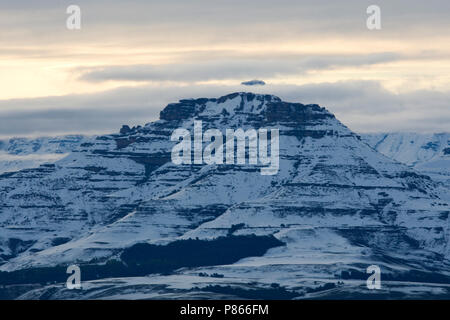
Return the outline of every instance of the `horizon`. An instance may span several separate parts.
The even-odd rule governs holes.
[[[123,123],[116,128],[108,131],[97,131],[79,132],[75,131],[71,132],[56,132],[51,135],[41,135],[38,133],[33,133],[26,135],[0,135],[0,141],[7,141],[11,139],[28,139],[51,138],[69,136],[80,136],[89,137],[115,134],[119,133],[120,127],[124,125],[127,125],[131,127],[136,126],[144,126],[155,121],[159,121],[159,113],[158,117],[132,125],[128,123]],[[422,132],[410,131],[367,131],[369,132],[361,131],[355,131],[350,128],[348,128],[357,134],[367,135],[374,134],[383,134],[387,133],[394,134],[398,133],[401,134],[410,134],[431,135],[448,134],[450,131],[426,131]],[[159,110],[159,112],[165,109],[169,104],[176,103],[182,100],[193,100],[206,98],[207,99],[218,99],[225,96],[238,93],[241,94],[254,94],[259,94],[251,91],[235,91],[222,96],[214,97],[195,97],[183,98],[176,101],[170,102]],[[274,94],[268,94],[281,99],[283,102],[294,103],[300,103],[305,105],[307,104],[297,101],[287,101]],[[347,126],[347,125],[337,117],[337,120]],[[324,108],[331,113],[325,106],[319,105],[319,106]],[[259,93],[263,95],[267,93]],[[309,104],[315,104],[314,102]]]

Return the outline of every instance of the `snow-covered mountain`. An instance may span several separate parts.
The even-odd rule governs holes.
[[[312,297],[449,297],[450,264],[449,227],[450,195],[444,186],[375,150],[321,106],[284,102],[275,96],[246,93],[234,93],[220,98],[190,99],[171,104],[161,111],[160,120],[133,128],[124,126],[119,133],[95,137],[80,144],[72,153],[52,164],[0,175],[0,271],[0,284],[28,283],[14,279],[29,279],[29,289],[23,292],[22,298],[135,298]],[[194,120],[202,120],[204,130],[215,128],[219,130],[272,128],[280,131],[280,165],[277,175],[260,175],[260,164],[235,165],[177,164],[171,163],[172,133],[177,128],[193,129]],[[82,286],[88,290],[68,290],[62,284],[44,285],[65,276],[65,270],[51,267],[78,264],[88,275]],[[374,264],[381,266],[383,289],[375,292],[366,288],[366,268]],[[38,285],[32,275],[43,273],[50,279]],[[150,256],[152,263],[166,262],[164,272],[147,262]],[[210,255],[211,245],[218,249]]]
[[[16,171],[29,168],[36,168],[45,163],[52,163],[64,157],[73,150],[74,150],[87,138],[80,135],[66,135],[68,136],[56,137],[24,138],[13,138],[5,140],[0,140],[0,173]]]
[[[450,133],[418,134],[420,133],[380,133],[378,134],[366,134],[362,135],[363,140],[380,152],[391,158],[408,165],[420,172],[430,176],[435,180],[440,181],[450,187]]]

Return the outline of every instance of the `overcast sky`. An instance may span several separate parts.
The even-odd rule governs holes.
[[[379,1],[351,0],[342,1],[264,0],[176,0],[156,1],[140,0],[124,1],[2,0],[0,5],[0,137],[78,133],[92,134],[117,131],[122,124],[137,125],[155,120],[164,106],[181,98],[200,97],[215,97],[235,91],[249,91],[275,94],[286,100],[307,103],[318,103],[334,113],[346,125],[358,132],[404,131],[431,132],[450,131],[450,0]],[[81,30],[67,30],[66,25],[66,8],[73,3],[81,8]],[[368,30],[366,9],[371,3],[381,7],[381,30]],[[264,79],[266,86],[241,86],[241,81]]]

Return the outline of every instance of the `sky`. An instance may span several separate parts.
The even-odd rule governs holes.
[[[44,136],[74,133],[93,134],[116,132],[122,124],[141,125],[157,119],[160,111],[168,104],[183,98],[216,97],[236,91],[245,91],[274,94],[287,101],[319,104],[335,114],[343,123],[356,132],[381,132],[390,131],[435,132],[450,131],[450,0],[387,0],[345,0],[341,1],[303,0],[207,0],[126,1],[110,0],[88,1],[82,0],[0,1],[0,139],[15,136]],[[368,6],[374,4],[381,8],[381,30],[369,30],[366,25]],[[69,30],[65,24],[70,15],[66,12],[68,5],[78,5],[81,10],[81,30]],[[241,82],[254,79],[265,80],[266,86],[242,86]]]

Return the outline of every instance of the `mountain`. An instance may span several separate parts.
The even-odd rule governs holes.
[[[440,181],[450,187],[450,133],[419,134],[417,133],[380,133],[378,134],[366,134],[362,135],[363,140],[380,152],[391,158],[408,165],[418,171],[431,177],[435,180]]]
[[[185,99],[169,105],[162,110],[158,121],[132,128],[124,125],[119,133],[99,136],[82,143],[63,159],[39,167],[0,175],[0,258],[0,284],[4,285],[3,295],[18,298],[82,299],[141,298],[277,298],[446,297],[450,297],[449,192],[444,186],[375,150],[319,105],[284,102],[276,96],[247,93],[234,93],[218,98]],[[261,175],[262,164],[174,164],[171,160],[172,149],[178,142],[171,139],[173,131],[183,128],[193,132],[195,123],[202,120],[202,130],[216,129],[225,134],[227,129],[279,129],[279,169],[275,175]],[[82,271],[83,290],[69,290],[64,287],[66,265],[78,264]],[[369,290],[366,286],[366,267],[376,264],[382,269],[382,290]]]
[[[16,171],[23,169],[40,167],[38,166],[45,163],[52,163],[62,158],[78,147],[78,146],[86,137],[79,135],[66,135],[68,136],[56,137],[24,138],[13,138],[6,140],[0,140],[0,173]]]

